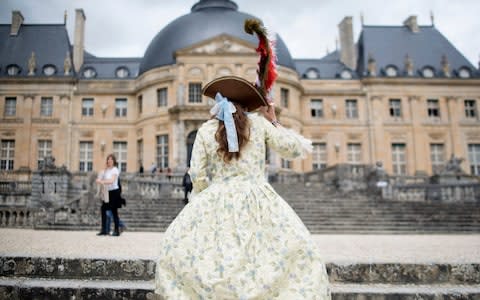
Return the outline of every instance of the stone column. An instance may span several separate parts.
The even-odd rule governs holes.
[[[183,120],[177,120],[174,126],[175,142],[175,148],[177,149],[177,153],[175,159],[176,167],[179,168],[183,168],[183,170],[186,166],[186,146],[185,125],[185,121]]]
[[[372,148],[373,156],[372,161],[381,161],[386,165],[385,149],[382,149],[376,146],[379,145],[383,145],[388,146],[385,142],[385,134],[383,125],[382,112],[384,108],[383,98],[384,97],[380,95],[370,96],[369,106],[371,106],[371,112],[369,121],[372,134],[372,138],[369,146]]]
[[[28,166],[31,170],[36,169],[37,166],[34,159],[30,159],[36,157],[36,152],[34,154],[32,145],[33,141],[32,134],[32,120],[34,111],[35,95],[31,94],[27,94],[23,95],[24,109],[23,113],[24,117],[23,125],[25,129],[26,134],[19,137],[18,145],[16,145],[21,153],[28,154],[22,156],[19,161],[19,164],[16,163],[16,168],[23,166]],[[20,144],[27,145],[27,149],[19,148]]]
[[[450,153],[445,153],[447,158],[451,156],[449,155],[454,154],[456,157],[461,156],[464,154],[460,137],[461,137],[461,133],[459,129],[459,124],[460,120],[458,111],[458,107],[460,102],[460,98],[453,96],[446,97],[447,102],[449,129],[450,141],[451,145],[450,149]]]
[[[407,171],[414,171],[418,170],[422,171],[426,171],[426,161],[424,160],[417,161],[417,157],[425,157],[421,153],[424,148],[424,144],[422,144],[423,139],[421,135],[421,131],[417,130],[422,126],[421,122],[422,118],[421,111],[421,105],[420,100],[422,99],[418,96],[410,96],[408,97],[410,108],[411,123],[412,133],[412,142],[413,144],[411,149],[413,149],[412,157],[413,159],[413,170],[410,170],[408,161],[407,162]],[[411,159],[407,152],[407,160]],[[408,147],[406,147],[408,152]]]

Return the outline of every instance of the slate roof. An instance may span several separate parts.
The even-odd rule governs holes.
[[[294,59],[296,69],[300,77],[304,79],[308,79],[307,74],[310,70],[314,70],[318,73],[319,79],[340,79],[340,73],[344,70],[349,70],[353,78],[358,78],[358,76],[354,70],[351,70],[340,61],[339,56],[339,51],[337,50],[330,53],[324,57],[320,59]]]
[[[434,68],[435,77],[444,77],[441,61],[444,54],[447,58],[453,78],[458,77],[458,69],[463,68],[469,69],[472,77],[480,77],[480,71],[473,66],[434,26],[419,26],[419,32],[414,33],[406,26],[363,26],[359,39],[356,45],[358,55],[357,66],[353,73],[352,79],[368,76],[367,71],[368,60],[370,53],[376,62],[377,77],[386,76],[385,71],[386,67],[393,66],[397,68],[399,77],[406,76],[405,59],[407,54],[412,59],[414,67],[414,77],[422,77],[422,71],[424,67]],[[339,49],[320,59],[295,59],[296,70],[301,78],[307,78],[306,73],[312,69],[317,70],[321,79],[328,79],[339,78],[339,73],[347,67],[340,61]]]
[[[64,61],[68,51],[70,53],[73,65],[71,46],[66,28],[64,24],[37,24],[33,25],[27,24],[22,24],[17,36],[10,36],[11,24],[0,24],[0,77],[7,77],[7,67],[14,64],[20,67],[20,72],[17,77],[28,76],[28,62],[31,56],[32,51],[35,52],[36,62],[36,68],[35,77],[46,77],[42,71],[44,65],[53,65],[57,70],[53,77],[65,77],[64,72]]]
[[[404,63],[407,53],[412,60],[415,71],[415,76],[421,76],[420,72],[423,67],[428,66],[433,67],[437,77],[443,77],[441,61],[443,54],[447,57],[450,67],[451,72],[455,75],[455,71],[462,67],[468,67],[472,73],[476,73],[476,68],[433,26],[419,26],[419,32],[414,33],[406,26],[363,26],[361,34],[358,43],[358,59],[357,70],[362,76],[366,76],[366,68],[368,61],[368,55],[372,54],[376,62],[377,72],[382,77],[381,71],[389,65],[395,65],[402,75],[404,72]]]
[[[120,80],[125,79],[132,79],[137,77],[140,63],[142,57],[134,58],[136,57],[128,58],[118,58],[96,57],[90,55],[84,58],[84,63],[79,73],[78,77],[85,79],[83,71],[88,68],[93,68],[97,75],[93,78],[102,79],[116,79]],[[116,70],[122,67],[128,68],[129,75],[124,78],[118,78],[116,75]]]
[[[176,19],[165,27],[153,38],[144,55],[140,68],[140,74],[154,68],[161,66],[175,64],[174,52],[200,42],[223,34],[227,34],[244,40],[256,46],[258,45],[258,37],[248,34],[244,30],[244,19],[257,17],[237,11],[237,5],[231,1],[225,0],[202,0],[192,7],[191,13],[187,14]],[[294,63],[287,47],[281,38],[277,34],[276,39],[277,64],[294,69]]]

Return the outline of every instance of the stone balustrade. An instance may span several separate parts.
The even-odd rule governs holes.
[[[23,228],[33,227],[34,221],[33,215],[33,211],[26,208],[13,208],[15,207],[8,208],[2,207],[4,208],[0,208],[0,227],[25,227]]]
[[[402,201],[426,201],[449,202],[480,202],[480,184],[474,183],[458,183],[456,184],[421,184],[401,185],[389,184],[387,187],[383,188],[382,194],[383,198],[388,199]]]

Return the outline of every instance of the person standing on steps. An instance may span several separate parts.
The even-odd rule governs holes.
[[[113,216],[114,222],[114,231],[111,236],[120,236],[119,225],[119,221],[118,210],[121,206],[121,202],[122,202],[120,189],[118,184],[118,180],[120,173],[119,169],[117,167],[117,162],[116,157],[112,154],[108,154],[106,161],[106,167],[104,171],[99,172],[99,176],[96,181],[96,183],[101,185],[104,190],[104,195],[101,208],[101,231],[96,235],[108,235],[107,226],[107,211],[110,210]]]
[[[191,178],[188,172],[189,170],[189,168],[188,167],[183,177],[182,184],[182,185],[184,188],[184,201],[185,205],[188,204],[188,194],[192,192],[193,187],[192,183]]]

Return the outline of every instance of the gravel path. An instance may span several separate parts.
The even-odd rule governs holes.
[[[474,235],[366,235],[313,235],[326,262],[339,264],[362,263],[480,263],[480,234]],[[120,237],[102,236],[96,236],[96,232],[90,231],[51,231],[20,229],[0,229],[0,256],[60,257],[65,258],[98,258],[121,259],[155,259],[160,246],[163,233],[151,232],[124,232]]]

